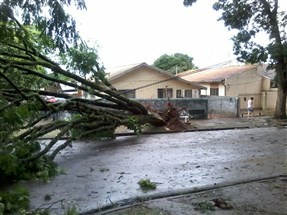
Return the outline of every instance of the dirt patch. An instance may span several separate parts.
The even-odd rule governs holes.
[[[199,211],[204,214],[256,214],[267,215],[274,214],[281,215],[286,214],[287,208],[287,193],[286,195],[287,183],[286,178],[278,178],[274,179],[249,183],[207,191],[194,194],[187,195],[183,197],[177,197],[169,199],[174,202],[181,203],[191,206],[194,211]]]

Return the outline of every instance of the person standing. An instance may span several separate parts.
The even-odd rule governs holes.
[[[247,102],[247,108],[248,114],[247,115],[249,120],[250,116],[254,117],[252,116],[254,116],[253,103],[254,98],[252,96]]]

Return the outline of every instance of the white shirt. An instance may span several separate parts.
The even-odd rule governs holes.
[[[252,106],[253,102],[250,98],[247,103],[247,108],[252,108]]]

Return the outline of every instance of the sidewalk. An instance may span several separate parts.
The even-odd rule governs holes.
[[[232,215],[236,214],[241,215],[255,214],[262,215],[269,215],[271,214],[282,215],[286,214],[287,208],[287,196],[286,192],[287,186],[287,177],[276,177],[246,182],[230,184],[219,186],[215,184],[187,194],[166,197],[164,198],[155,198],[152,200],[136,200],[133,204],[112,208],[101,212],[85,213],[92,215],[135,215],[139,214],[144,215],[180,215],[201,214],[224,215]]]
[[[287,120],[276,120],[269,116],[261,116],[257,115],[249,119],[245,116],[236,118],[226,118],[204,119],[192,119],[187,123],[183,122],[186,128],[183,132],[203,131],[216,130],[242,129],[261,127],[267,127],[272,126],[274,127],[287,126]],[[160,133],[173,132],[164,127],[154,127],[145,129],[144,128],[143,134],[151,134]],[[133,135],[133,131],[129,131],[125,128],[121,128],[116,131],[116,135],[119,136]]]
[[[256,116],[249,119],[247,117],[231,118],[222,118],[214,119],[196,120],[192,120],[191,119],[190,124],[195,127],[195,129],[201,130],[205,130],[212,129],[210,130],[229,129],[252,128],[259,127],[278,126],[279,124],[269,116]]]

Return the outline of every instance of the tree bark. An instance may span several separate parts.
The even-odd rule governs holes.
[[[277,80],[278,88],[276,105],[274,114],[274,118],[279,119],[285,119],[287,118],[286,113],[286,106],[287,88],[287,81],[286,77],[287,71],[287,63],[284,64],[281,60],[282,63],[278,64],[276,69],[277,75]]]

